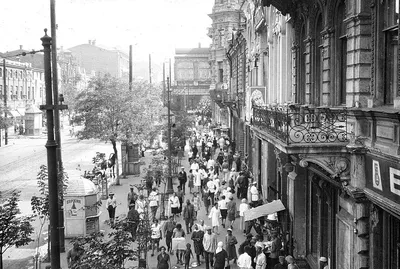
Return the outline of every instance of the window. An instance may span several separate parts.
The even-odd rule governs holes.
[[[31,96],[33,100],[35,95],[35,90],[33,86],[32,88],[32,93]]]
[[[3,89],[3,85],[0,85],[0,92],[3,96],[4,94]]]
[[[27,94],[27,99],[31,99],[30,98],[31,91],[30,93],[30,87],[28,87]]]
[[[24,72],[20,71],[20,76],[21,80],[23,77],[23,73]]]
[[[4,69],[0,68],[0,77],[4,76],[3,75],[3,70]]]
[[[10,94],[12,97],[13,93],[13,86],[10,86]]]
[[[323,71],[322,62],[323,62],[322,57],[321,50],[323,49],[322,38],[321,31],[322,33],[323,25],[322,16],[320,13],[317,17],[316,21],[315,36],[315,77],[314,92],[311,101],[317,106],[322,105],[323,84],[322,81],[323,83],[322,77],[323,79],[322,72]]]
[[[23,88],[21,85],[20,90],[20,97],[22,100],[23,96],[22,98],[23,94]]]
[[[219,83],[223,83],[224,74],[223,69],[222,62],[218,62],[218,81]]]
[[[347,43],[346,26],[344,22],[345,16],[345,12],[346,8],[344,0],[340,2],[337,10],[336,23],[337,27],[336,36],[335,35],[336,40],[335,61],[336,65],[335,72],[336,70],[335,82],[337,91],[336,105],[341,105],[346,104],[346,82],[347,60]]]
[[[296,103],[304,104],[305,103],[306,75],[306,56],[305,54],[306,50],[306,46],[305,41],[307,36],[305,23],[303,22],[301,29],[299,44],[298,59],[298,81],[296,99]]]
[[[40,88],[40,98],[44,97],[43,96],[43,91],[41,86]]]
[[[15,78],[18,78],[18,71],[15,71]]]
[[[10,79],[11,78],[13,77],[13,73],[11,69],[9,72]]]
[[[392,1],[386,0],[383,5],[384,6],[383,27],[383,33],[385,45],[383,47],[385,51],[384,58],[384,76],[383,80],[384,84],[384,91],[383,95],[384,99],[384,104],[393,104],[393,100],[396,95],[397,83],[397,73],[398,65],[397,67],[398,47],[398,31],[399,9],[399,2],[391,0]]]

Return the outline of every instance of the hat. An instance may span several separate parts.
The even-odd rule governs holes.
[[[290,255],[286,256],[285,260],[290,263],[290,262],[294,262],[294,258]]]
[[[227,231],[231,231],[232,233],[232,229],[230,228],[228,228]]]
[[[246,235],[247,240],[248,239],[253,237],[254,236],[250,233]]]
[[[257,242],[255,245],[255,247],[258,247],[262,249],[264,248],[264,244],[261,242]]]
[[[204,230],[212,230],[212,227],[210,226],[206,226],[205,225]]]
[[[246,197],[245,199],[244,197],[241,201],[242,203],[246,203],[247,201]]]
[[[109,195],[114,195],[114,193],[112,192],[110,192]]]
[[[328,262],[327,258],[325,257],[320,257],[319,261],[322,262]]]

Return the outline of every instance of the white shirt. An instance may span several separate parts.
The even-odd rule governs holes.
[[[226,200],[222,200],[218,201],[218,207],[220,210],[223,209],[227,209],[227,204]]]
[[[107,200],[106,207],[108,208],[111,204],[115,209],[117,205],[117,203],[116,199],[114,196],[111,200],[110,196]]]
[[[211,193],[215,193],[216,191],[215,185],[213,181],[208,181],[207,184],[208,189],[209,187],[209,192]]]
[[[243,253],[238,257],[237,264],[239,268],[248,269],[246,268],[251,268],[251,264],[252,264],[251,258],[247,253]]]
[[[215,163],[216,162],[212,159],[209,159],[206,166],[207,166],[208,170],[210,167],[214,167]]]
[[[171,197],[169,198],[170,204],[172,208],[175,208],[180,206],[179,198],[176,196]]]
[[[239,214],[240,216],[244,216],[244,212],[248,210],[249,210],[249,205],[246,203],[241,203],[239,206]]]
[[[150,202],[149,201],[149,205],[150,207],[154,206],[158,206],[159,196],[157,192],[153,191],[152,191],[149,196],[148,198]]]
[[[192,169],[192,171],[195,171],[199,169],[199,165],[195,162],[191,164],[190,169]]]
[[[254,201],[258,201],[259,199],[258,195],[259,193],[257,187],[253,185],[254,186],[251,186],[250,190],[251,196],[251,200]]]
[[[152,224],[151,228],[152,234],[151,233],[151,238],[156,239],[161,237],[161,230],[162,226],[159,224],[155,225],[157,224]]]

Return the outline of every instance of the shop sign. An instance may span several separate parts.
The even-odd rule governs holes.
[[[67,218],[79,218],[83,217],[84,210],[83,205],[83,198],[78,198],[74,197],[76,198],[67,198],[65,201],[65,207]]]
[[[367,182],[366,183],[367,188],[383,195],[386,197],[399,203],[400,201],[400,163],[386,159],[373,156],[367,156],[366,161]]]

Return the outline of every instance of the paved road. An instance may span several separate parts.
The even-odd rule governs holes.
[[[32,138],[21,137],[21,138],[14,137],[9,140],[9,145],[0,147],[0,191],[3,199],[13,190],[19,190],[21,193],[19,205],[22,214],[31,214],[30,198],[34,195],[40,195],[37,185],[37,181],[36,177],[40,167],[43,163],[47,165],[47,154],[45,146],[47,139],[46,137]],[[96,152],[105,152],[107,157],[113,150],[111,144],[102,142],[98,140],[88,140],[80,141],[65,134],[63,134],[61,139],[62,143],[62,154],[64,165],[66,171],[76,170],[79,164],[82,171],[92,169],[93,165],[90,161]],[[3,256],[4,262],[4,268],[31,268],[32,264],[32,257],[36,244],[32,244],[19,249],[12,248],[6,251]],[[39,229],[39,225],[37,220],[33,223],[36,233]],[[43,236],[46,232],[47,226],[45,225]]]

